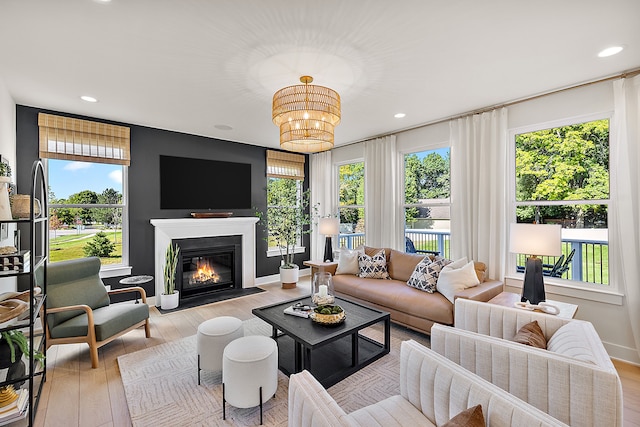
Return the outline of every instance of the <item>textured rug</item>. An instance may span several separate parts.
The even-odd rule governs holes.
[[[227,421],[222,421],[222,396],[221,375],[203,371],[201,375],[201,385],[197,385],[196,335],[118,357],[118,361],[132,423],[135,427],[150,426],[156,427],[173,426],[251,426],[259,425],[259,408],[238,409],[227,405]],[[399,393],[399,360],[400,342],[412,339],[429,346],[429,337],[392,324],[391,335],[391,353],[385,356],[330,388],[329,393],[347,413]],[[287,426],[288,378],[279,371],[276,396],[265,403],[263,408],[264,426]],[[271,327],[259,319],[255,318],[244,322],[245,334],[270,335]],[[381,340],[383,327],[371,327],[362,332],[369,337]]]

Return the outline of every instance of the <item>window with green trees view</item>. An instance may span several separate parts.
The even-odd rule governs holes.
[[[269,212],[275,209],[280,209],[288,207],[297,206],[301,203],[302,189],[302,181],[294,179],[269,177],[267,184],[267,216]],[[279,249],[279,244],[275,239],[269,238],[268,243],[269,249]],[[299,241],[296,245],[301,246],[303,242]],[[280,254],[279,250],[276,254]]]
[[[413,242],[416,249],[438,251],[443,255],[449,255],[450,215],[450,149],[447,147],[434,150],[430,150],[406,154],[404,158],[404,167],[405,175],[404,186],[405,198],[404,202],[405,220],[405,237]]]
[[[339,166],[339,203],[340,225],[340,247],[355,248],[365,243],[365,219],[364,196],[364,162],[357,162]]]
[[[100,257],[102,265],[120,265],[124,263],[123,256],[123,215],[125,214],[124,173],[125,166],[109,164],[49,159],[47,163],[49,190],[49,254],[51,262],[94,256]]]
[[[524,133],[515,135],[515,214],[519,223],[562,224],[563,253],[565,268],[561,277],[570,280],[600,284],[609,284],[608,239],[608,211],[610,192],[609,181],[609,119],[598,120]],[[555,264],[559,259],[543,257],[543,263]],[[518,255],[518,265],[524,265],[524,255]]]

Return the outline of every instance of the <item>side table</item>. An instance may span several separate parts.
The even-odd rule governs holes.
[[[503,292],[488,301],[489,304],[499,305],[509,307],[515,307],[515,303],[521,301],[521,297],[519,294],[510,292]],[[574,318],[578,309],[578,305],[569,303],[559,302],[561,301],[546,300],[546,302],[559,308],[560,312],[557,316],[561,318],[568,319]],[[544,313],[538,309],[534,311]]]
[[[132,276],[121,279],[119,283],[123,285],[135,286],[139,286],[145,283],[147,283],[153,280],[153,276],[147,275],[141,275],[137,276]],[[135,303],[138,305],[139,301],[137,296]]]
[[[320,272],[324,272],[326,268],[333,266],[337,266],[338,262],[337,261],[331,262],[317,261],[309,260],[310,261],[305,261],[302,263],[306,266],[312,267],[311,268],[311,277],[313,281],[314,274]]]

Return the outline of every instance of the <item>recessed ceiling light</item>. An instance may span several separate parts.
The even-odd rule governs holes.
[[[98,100],[96,98],[89,96],[84,95],[84,96],[79,97],[84,101],[94,103],[96,103]]]
[[[215,128],[221,130],[228,131],[234,129],[230,126],[221,124],[219,125],[214,125]]]
[[[598,53],[598,57],[606,57],[614,55],[622,51],[624,47],[620,46],[613,46],[603,50]]]
[[[404,113],[398,113],[393,116],[396,118],[403,118],[407,115]]]

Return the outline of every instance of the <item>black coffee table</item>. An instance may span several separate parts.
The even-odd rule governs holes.
[[[311,372],[326,389],[388,353],[390,349],[390,313],[382,311],[340,298],[336,298],[336,303],[345,309],[346,319],[341,325],[326,326],[315,323],[310,319],[284,314],[284,309],[298,302],[311,305],[310,298],[300,298],[253,309],[252,313],[271,325],[273,329],[272,337],[278,342],[279,369],[287,375],[299,372],[305,369]],[[381,343],[358,333],[362,329],[380,322],[384,322],[384,342]]]

